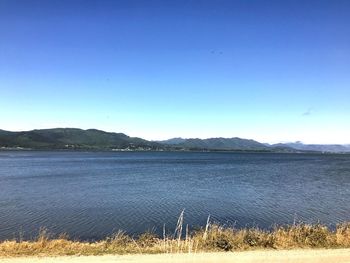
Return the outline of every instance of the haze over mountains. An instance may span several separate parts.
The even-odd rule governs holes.
[[[237,148],[243,148],[247,150],[251,149],[258,150],[268,150],[288,152],[289,151],[317,152],[322,152],[341,153],[350,152],[350,145],[326,144],[304,144],[300,142],[289,143],[269,144],[263,144],[256,141],[238,138],[220,138],[198,139],[185,139],[178,137],[162,141],[158,141],[159,143],[187,147],[193,147],[213,149],[221,149],[225,150]]]
[[[319,144],[304,144],[301,142],[296,142],[292,143],[286,143],[274,144],[273,146],[289,147],[297,150],[306,151],[312,151],[329,152],[333,152],[337,153],[344,152],[350,152],[350,145],[345,145],[331,144],[327,145]]]
[[[18,149],[18,148],[43,150],[58,149],[97,150],[140,150],[144,151],[151,150],[182,150],[187,151],[191,150],[212,151],[253,151],[276,152],[324,152],[343,153],[350,152],[350,145],[306,145],[299,142],[293,143],[265,144],[252,140],[237,138],[211,138],[205,139],[191,138],[187,139],[181,138],[174,138],[162,141],[150,141],[135,137],[130,137],[122,133],[115,133],[92,129],[85,130],[73,128],[57,128],[53,129],[46,129],[27,131],[15,132],[0,130],[0,148],[5,149]]]

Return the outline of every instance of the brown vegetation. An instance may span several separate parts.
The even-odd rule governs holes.
[[[190,233],[187,226],[184,230],[182,226],[183,218],[183,212],[178,221],[175,233],[171,236],[167,236],[159,237],[152,233],[144,233],[137,238],[133,238],[120,231],[104,240],[95,242],[83,242],[70,240],[67,236],[63,235],[58,238],[51,239],[46,230],[42,229],[37,239],[33,241],[9,240],[0,243],[0,257],[38,255],[90,255],[113,254],[140,253],[190,253],[224,251],[236,251],[262,249],[284,249],[307,248],[350,248],[350,223],[344,223],[337,226],[334,231],[325,226],[320,224],[311,225],[302,223],[288,226],[275,227],[274,229],[268,231],[257,228],[238,229],[225,227],[208,223],[203,229],[196,231]],[[181,234],[185,232],[184,236]]]

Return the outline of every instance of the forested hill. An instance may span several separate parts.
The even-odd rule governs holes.
[[[94,149],[98,150],[121,149],[146,149],[150,150],[162,147],[159,143],[148,141],[140,138],[130,137],[122,133],[112,133],[94,129],[85,130],[73,128],[58,128],[54,129],[45,129],[28,131],[12,132],[0,130],[0,147],[13,148],[17,147],[35,149]]]
[[[150,141],[140,138],[127,136],[125,133],[119,133],[107,132],[95,129],[90,129],[86,130],[74,128],[57,128],[53,129],[40,129],[36,130],[15,132],[0,130],[0,149],[22,149],[45,150],[55,149],[110,150],[137,150],[146,151],[150,150],[191,151],[249,151],[282,152],[334,152],[338,153],[343,152],[350,152],[350,145],[305,145],[300,143],[280,144],[270,145],[251,140],[234,137],[235,138],[213,138],[203,139],[193,138],[187,139],[179,138],[175,138],[163,141]]]

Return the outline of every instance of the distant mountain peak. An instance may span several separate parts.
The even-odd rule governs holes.
[[[178,144],[183,143],[186,139],[179,137],[174,137],[176,138],[172,138],[165,140],[161,141],[157,141],[157,142],[168,145],[174,145]]]

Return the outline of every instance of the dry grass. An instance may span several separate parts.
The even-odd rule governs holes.
[[[87,255],[148,253],[188,253],[253,250],[260,249],[284,249],[307,248],[350,248],[350,223],[344,223],[337,226],[335,230],[331,230],[326,226],[319,224],[311,225],[302,223],[289,226],[276,227],[270,231],[254,228],[238,229],[220,226],[216,224],[211,224],[209,218],[206,226],[202,229],[197,231],[189,232],[188,225],[183,230],[183,211],[178,221],[174,235],[169,236],[165,235],[165,226],[163,237],[159,237],[152,233],[144,233],[137,238],[133,238],[120,231],[104,240],[96,242],[88,242],[72,241],[65,235],[52,239],[46,229],[41,229],[37,239],[32,241],[5,241],[0,244],[0,257],[21,256],[30,256]]]

